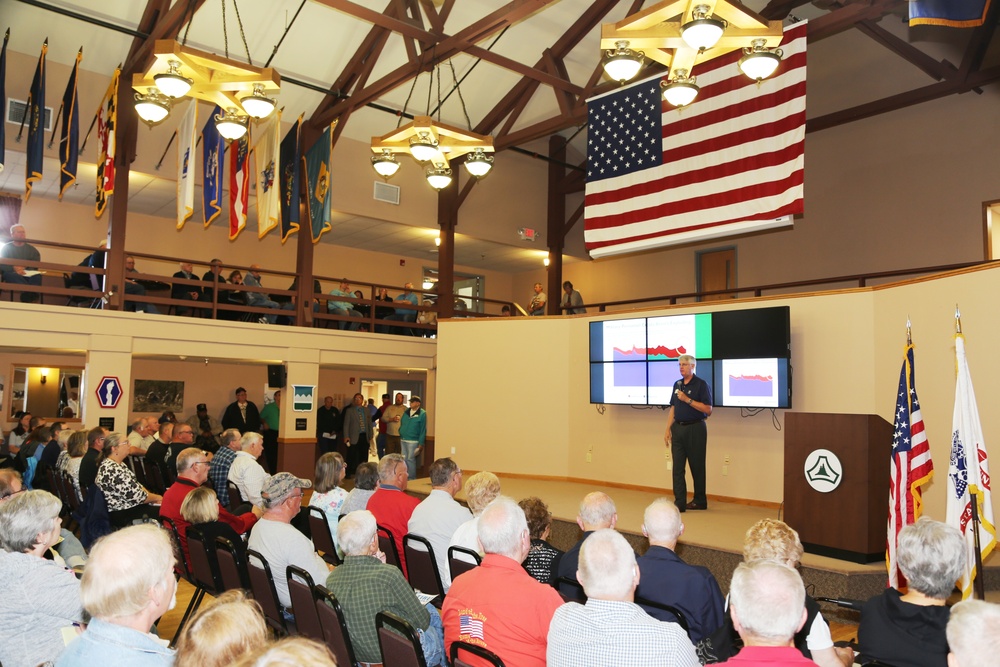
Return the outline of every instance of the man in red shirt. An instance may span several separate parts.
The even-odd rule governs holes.
[[[491,503],[480,516],[478,526],[479,540],[486,554],[481,565],[455,579],[443,604],[443,619],[446,655],[454,641],[462,641],[482,646],[499,656],[505,664],[523,667],[545,667],[548,629],[554,613],[563,603],[561,596],[552,587],[539,583],[520,566],[530,548],[530,536],[524,512],[510,497],[500,497]],[[469,656],[470,664],[486,664]]]
[[[208,479],[209,463],[209,454],[193,446],[181,451],[177,457],[178,476],[175,483],[168,488],[164,494],[159,514],[161,518],[167,518],[174,522],[178,530],[181,548],[186,562],[190,563],[186,530],[190,524],[182,517],[180,509],[183,502],[189,492],[205,483]],[[228,524],[239,534],[247,533],[262,513],[261,509],[255,506],[252,511],[237,516],[230,513],[220,503],[219,508],[219,520]]]
[[[403,549],[403,538],[408,530],[408,523],[414,509],[420,503],[418,499],[405,493],[408,481],[408,474],[405,460],[401,454],[388,454],[379,461],[379,487],[368,501],[367,509],[375,516],[378,525],[391,531],[397,548],[404,576],[407,572]]]

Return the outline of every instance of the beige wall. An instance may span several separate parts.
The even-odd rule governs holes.
[[[665,461],[663,438],[666,414],[661,410],[607,406],[603,413],[589,402],[588,325],[589,317],[447,322],[441,325],[438,371],[438,444],[443,447],[457,446],[457,457],[465,468],[610,481],[669,489],[671,484]],[[943,519],[955,380],[954,368],[953,317],[955,301],[960,301],[987,446],[999,453],[1000,421],[991,407],[1000,391],[1000,378],[992,371],[1000,365],[1000,350],[990,343],[1000,320],[992,301],[1000,269],[987,269],[935,280],[881,289],[869,289],[722,305],[653,310],[648,315],[789,304],[791,310],[794,408],[798,412],[875,413],[891,422],[905,338],[905,321],[911,317],[916,348],[917,386],[937,471],[935,481],[925,489],[928,514]],[[742,417],[739,410],[718,408],[709,420],[708,493],[769,502],[782,501],[784,410]],[[731,456],[728,475],[721,474],[724,457]]]

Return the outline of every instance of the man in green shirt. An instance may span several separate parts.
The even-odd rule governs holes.
[[[278,445],[277,441],[280,422],[280,407],[281,389],[274,391],[274,400],[263,407],[260,412],[265,458],[272,474],[277,473],[277,455]]]

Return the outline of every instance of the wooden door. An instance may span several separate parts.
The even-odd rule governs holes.
[[[737,287],[736,272],[736,252],[735,247],[711,251],[697,254],[698,292],[704,292],[731,289]],[[714,294],[701,297],[701,301],[723,300],[736,298],[736,292]]]

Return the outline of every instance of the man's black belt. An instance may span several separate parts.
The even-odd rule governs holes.
[[[685,426],[696,424],[705,421],[704,419],[698,419],[700,420],[686,421],[677,421],[676,423],[680,425]]]

